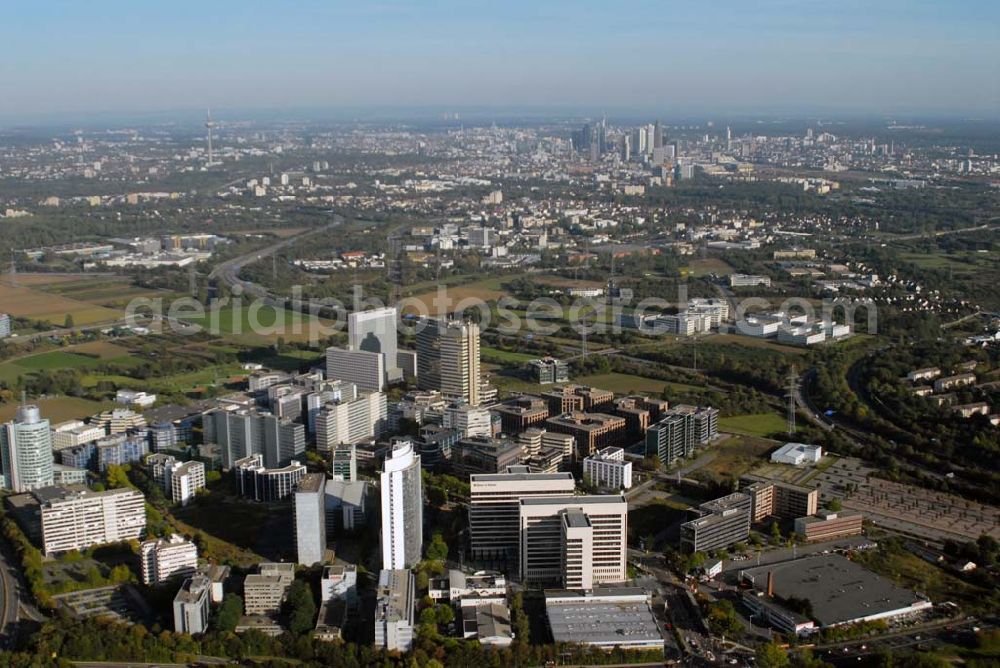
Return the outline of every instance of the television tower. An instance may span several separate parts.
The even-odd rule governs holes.
[[[212,136],[212,130],[215,125],[211,118],[210,107],[207,111],[207,116],[205,124],[207,131],[207,139],[208,161],[206,166],[212,166],[214,163],[213,157]]]

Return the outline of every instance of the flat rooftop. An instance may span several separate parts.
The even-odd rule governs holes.
[[[497,482],[520,481],[563,481],[573,479],[572,473],[567,472],[563,473],[530,473],[515,472],[511,473],[481,474],[470,474],[470,482]]]
[[[297,492],[308,493],[319,493],[325,490],[325,483],[326,479],[324,474],[320,473],[307,473],[299,482],[297,488]]]
[[[551,592],[560,595],[559,602],[546,600],[546,609],[550,628],[555,642],[610,646],[620,645],[624,647],[637,644],[663,647],[663,638],[649,605],[645,600],[603,600],[599,597],[582,596],[576,601],[565,601],[561,596],[564,592]],[[622,590],[622,594],[627,594],[627,590]]]
[[[627,503],[624,495],[618,494],[616,495],[593,495],[546,497],[532,497],[520,499],[520,504],[526,506],[560,504],[574,507],[579,505],[608,504]]]
[[[841,624],[877,615],[888,615],[897,611],[902,613],[915,604],[924,604],[926,600],[841,555],[820,555],[767,566],[745,569],[743,575],[752,578],[757,591],[766,589],[767,572],[773,572],[774,592],[777,597],[807,599],[811,602],[813,617],[823,626]]]

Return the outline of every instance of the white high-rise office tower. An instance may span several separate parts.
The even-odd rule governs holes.
[[[350,313],[348,321],[349,346],[351,350],[379,353],[384,356],[384,369],[390,380],[395,380],[399,374],[397,356],[398,347],[397,340],[397,310],[393,306],[379,309]]]
[[[424,319],[416,336],[418,371],[418,384],[421,389],[438,390],[448,398],[465,400],[470,406],[478,406],[480,402],[481,376],[480,369],[480,332],[478,324],[445,319]]]
[[[51,434],[49,420],[41,418],[39,407],[32,405],[24,405],[17,408],[14,421],[0,426],[0,461],[3,469],[4,487],[18,493],[53,485],[53,458]]]
[[[386,457],[380,477],[383,568],[389,570],[404,569],[420,562],[423,538],[422,531],[423,503],[420,456],[415,453],[412,441],[399,441],[394,444],[390,454]]]

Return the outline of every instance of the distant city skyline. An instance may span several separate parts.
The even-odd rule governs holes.
[[[748,3],[725,0],[701,4],[647,1],[605,2],[492,3],[455,1],[346,3],[305,0],[286,7],[224,0],[208,3],[178,2],[150,5],[111,0],[94,5],[62,2],[20,3],[7,9],[6,53],[0,64],[0,122],[12,123],[75,115],[131,114],[211,107],[215,109],[529,108],[662,110],[664,114],[715,113],[938,114],[996,117],[1000,108],[999,5],[978,0],[952,2],[908,1],[818,3],[776,0]]]

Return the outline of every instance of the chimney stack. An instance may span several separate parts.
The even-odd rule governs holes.
[[[774,584],[773,571],[768,571],[767,578],[766,591],[768,598],[773,597],[774,593]]]

